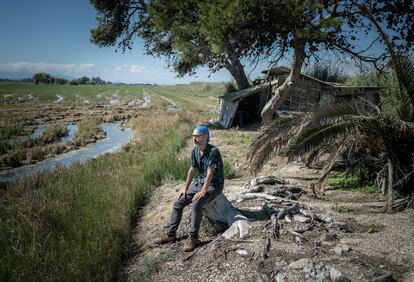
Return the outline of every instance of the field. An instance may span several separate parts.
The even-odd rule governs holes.
[[[188,85],[164,86],[136,85],[74,86],[51,86],[27,84],[0,84],[1,137],[3,143],[24,139],[39,125],[52,125],[98,118],[102,121],[123,120],[133,131],[134,140],[120,152],[104,155],[83,165],[75,165],[69,169],[60,169],[11,184],[0,184],[0,281],[36,281],[91,280],[106,281],[115,279],[122,258],[127,251],[132,221],[137,211],[145,202],[152,189],[166,179],[182,180],[185,176],[189,163],[188,157],[178,159],[177,154],[188,138],[194,125],[208,118],[217,118],[219,102],[217,98],[225,88],[220,84],[193,83]],[[149,107],[142,107],[145,95],[150,101]],[[227,168],[231,174],[231,169],[227,163]]]

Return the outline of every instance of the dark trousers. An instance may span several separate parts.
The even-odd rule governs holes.
[[[206,193],[204,197],[200,198],[193,202],[192,203],[192,199],[195,194],[201,190],[203,184],[199,183],[193,181],[190,186],[187,192],[186,196],[182,195],[176,200],[173,206],[171,217],[171,221],[169,229],[167,234],[175,236],[177,230],[181,221],[184,207],[191,203],[192,212],[191,215],[191,223],[190,234],[193,236],[198,236],[199,228],[201,223],[202,215],[202,210],[203,206],[212,200],[222,192],[222,189],[217,189],[213,186],[209,186]]]

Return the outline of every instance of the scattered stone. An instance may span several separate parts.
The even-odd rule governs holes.
[[[306,274],[307,281],[324,282],[330,282],[331,280],[330,275],[330,271],[328,267],[324,265],[320,264],[318,264],[309,272]]]
[[[278,273],[275,278],[276,282],[284,282],[285,280],[285,276],[282,272],[278,272]]]
[[[311,259],[309,258],[302,258],[302,259],[295,261],[289,264],[289,268],[294,269],[300,269],[311,268],[313,267],[313,263]]]
[[[332,267],[330,269],[329,275],[330,273],[330,279],[334,282],[345,282],[352,281],[348,278],[341,272]]]
[[[238,249],[237,251],[236,249],[236,253],[242,256],[245,256],[249,253],[245,250]]]
[[[338,245],[333,249],[334,253],[338,255],[343,255],[341,254],[346,253],[350,251],[351,249],[352,248],[348,245],[344,244],[342,245],[340,244]]]

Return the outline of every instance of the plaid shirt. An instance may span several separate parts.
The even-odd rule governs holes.
[[[202,184],[204,183],[207,173],[207,168],[214,168],[214,174],[211,183],[216,189],[223,189],[224,185],[224,178],[223,163],[221,155],[219,149],[211,144],[207,144],[203,156],[200,156],[200,152],[198,146],[194,147],[191,154],[192,166],[197,168],[199,172],[199,177],[195,180]]]

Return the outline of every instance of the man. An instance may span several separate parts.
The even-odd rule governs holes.
[[[210,138],[209,130],[206,126],[200,125],[193,130],[192,135],[195,146],[192,151],[191,155],[192,165],[188,172],[185,185],[178,198],[175,202],[173,206],[170,225],[167,235],[154,242],[157,244],[163,244],[176,241],[176,232],[179,226],[181,220],[184,207],[191,203],[192,209],[190,235],[183,249],[185,251],[192,251],[197,245],[199,229],[202,217],[202,209],[204,205],[212,200],[222,192],[224,185],[223,163],[220,151],[214,146],[208,143]],[[198,178],[193,181],[195,175],[198,169],[199,174]]]

